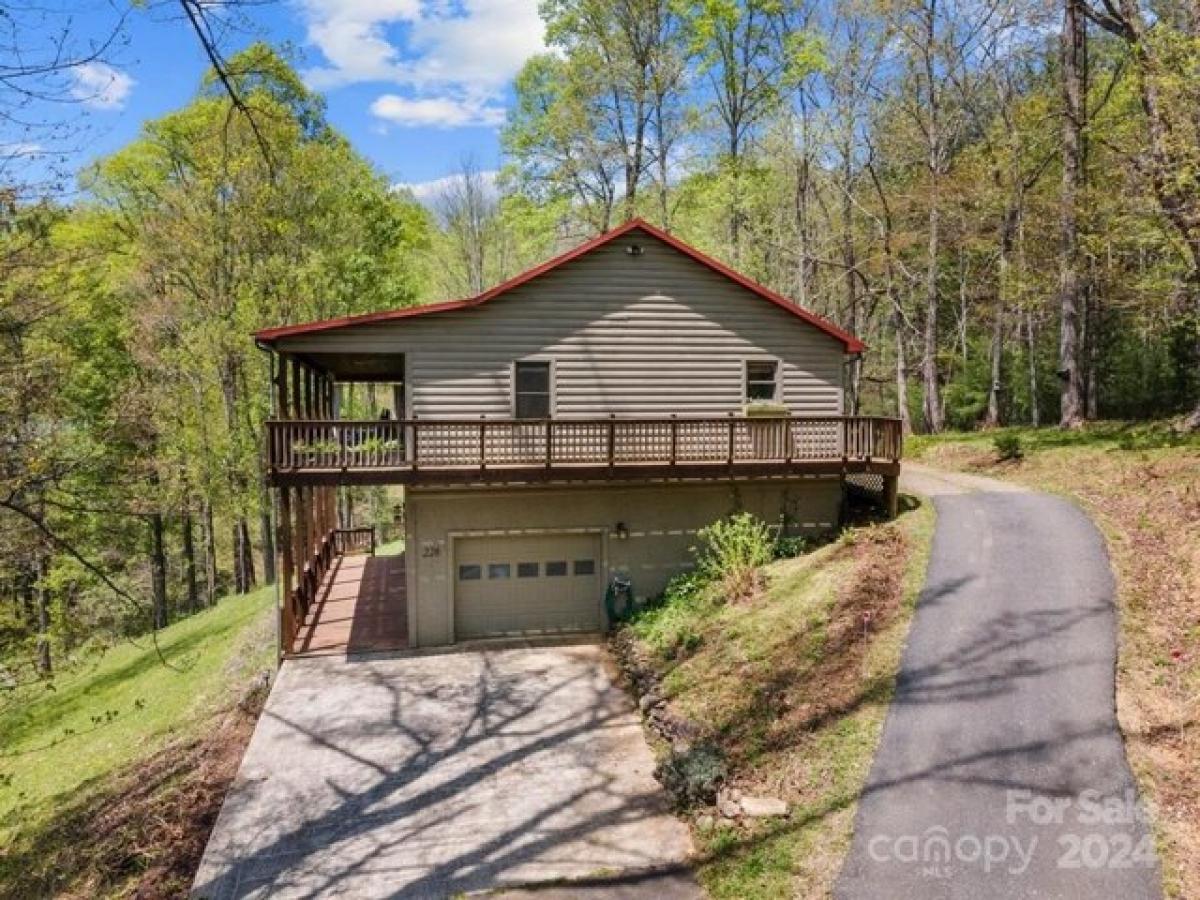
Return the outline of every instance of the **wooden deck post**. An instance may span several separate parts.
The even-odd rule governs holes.
[[[301,387],[301,370],[300,363],[293,358],[289,361],[292,373],[291,378],[291,414],[289,418],[297,419],[302,418]]]
[[[727,464],[731,472],[733,471],[735,455],[735,420],[732,413],[728,420],[727,447]]]
[[[608,475],[612,475],[615,465],[616,434],[615,419],[615,414],[610,413],[607,423],[606,446],[606,455],[608,470]]]
[[[291,491],[286,487],[279,487],[278,492],[277,533],[277,545],[279,549],[279,579],[281,594],[280,624],[281,630],[281,649],[285,655],[291,652],[296,630],[296,625],[292,599],[295,581],[294,549],[292,531],[292,514]]]
[[[298,575],[298,589],[301,599],[301,623],[307,610],[308,600],[308,579],[306,572],[309,566],[311,553],[310,528],[310,507],[311,487],[301,487],[296,490],[295,521],[296,566]]]
[[[897,517],[898,513],[898,476],[883,476],[884,492],[884,505],[888,518],[893,519]]]

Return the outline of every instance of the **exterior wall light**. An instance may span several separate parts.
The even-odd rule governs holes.
[[[629,536],[629,531],[624,522],[617,522],[614,528],[615,537],[619,540],[626,540]]]
[[[625,247],[626,253],[632,256],[642,256],[644,252],[643,246],[636,244],[632,244]]]

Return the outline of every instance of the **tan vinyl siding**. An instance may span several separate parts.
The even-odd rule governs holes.
[[[602,486],[560,486],[541,488],[410,489],[406,498],[408,618],[412,646],[425,647],[451,643],[464,637],[456,633],[455,580],[458,560],[456,545],[465,540],[488,539],[502,549],[504,540],[528,540],[531,547],[542,547],[541,561],[551,558],[557,541],[596,540],[597,576],[592,608],[602,615],[604,590],[617,572],[631,577],[635,595],[645,600],[661,592],[671,577],[692,567],[698,530],[735,511],[746,510],[771,523],[785,524],[792,535],[818,535],[837,527],[842,483],[837,476],[818,477],[670,484],[606,484]],[[516,562],[516,556],[497,553],[494,560]],[[619,521],[626,527],[624,539],[612,530]],[[486,565],[490,558],[477,556],[464,561]],[[563,619],[552,617],[547,626],[559,626]],[[580,598],[566,597],[568,605]]]
[[[646,234],[633,232],[479,307],[281,340],[278,348],[287,351],[406,353],[412,413],[420,417],[509,416],[512,410],[512,362],[533,357],[553,360],[554,415],[567,418],[606,415],[722,415],[742,409],[744,361],[752,358],[780,360],[781,400],[797,414],[841,413],[842,343]],[[645,250],[640,257],[626,253],[627,246],[637,243]]]

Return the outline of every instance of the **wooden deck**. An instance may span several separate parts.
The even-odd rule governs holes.
[[[730,416],[721,418],[631,418],[528,420],[399,420],[359,421],[328,419],[271,420],[267,424],[267,475],[273,485],[500,483],[529,481],[694,478],[869,472],[896,476],[902,451],[902,433],[898,419],[859,416],[769,417]]]
[[[373,556],[360,554],[337,557],[322,582],[304,623],[299,626],[290,656],[330,655],[403,649],[408,646],[405,572],[404,556]]]

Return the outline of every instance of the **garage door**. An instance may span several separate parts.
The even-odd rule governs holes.
[[[599,535],[548,535],[542,536],[463,538],[455,540],[455,639],[546,634],[599,630],[601,626],[602,579]]]

